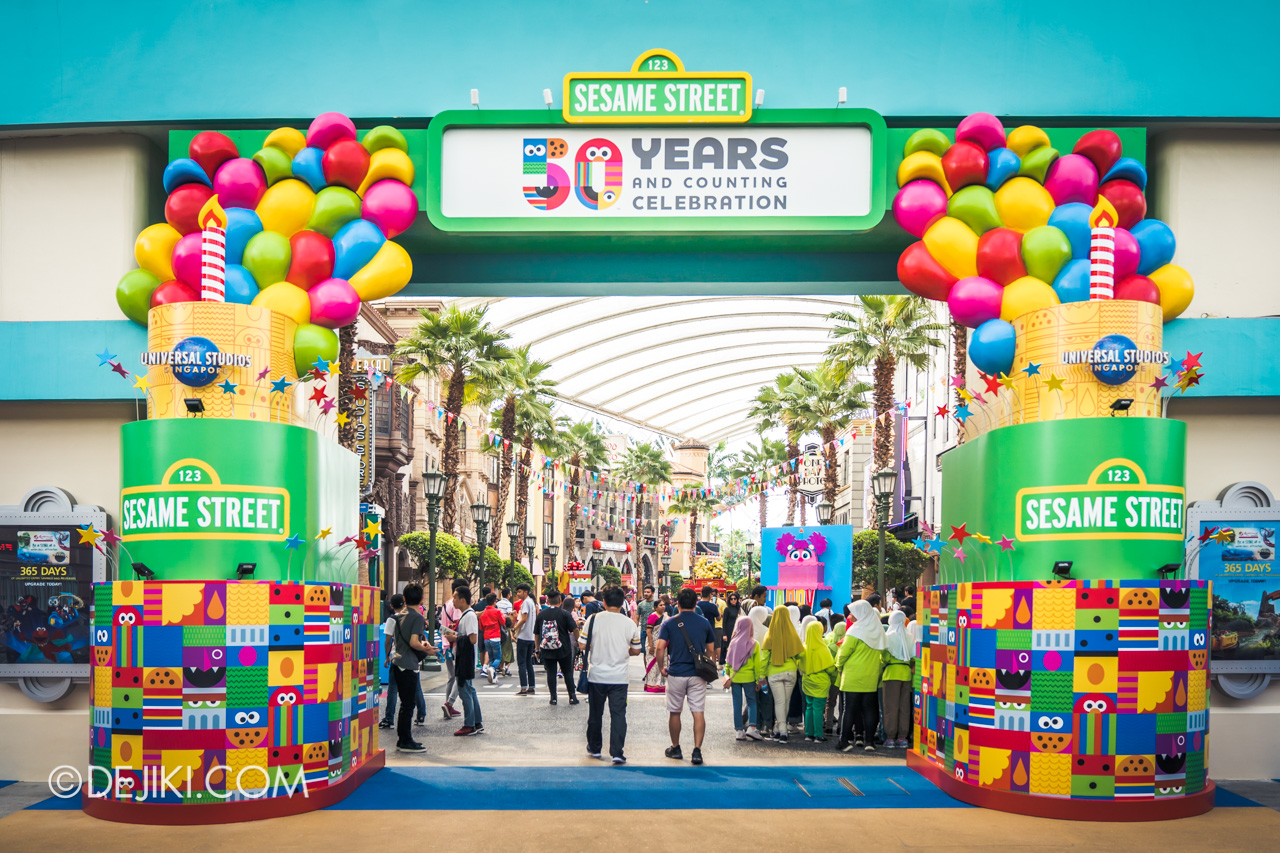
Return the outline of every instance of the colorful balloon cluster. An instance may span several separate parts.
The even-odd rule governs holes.
[[[399,292],[410,279],[413,267],[408,252],[390,240],[412,226],[419,204],[411,187],[415,173],[404,134],[389,125],[372,128],[359,142],[353,121],[337,112],[318,115],[305,134],[288,126],[269,133],[261,150],[249,158],[241,157],[230,137],[214,131],[199,132],[189,144],[189,157],[171,161],[163,173],[166,223],[147,226],[136,239],[135,256],[140,268],[127,273],[117,285],[117,303],[129,319],[146,326],[149,309],[160,304],[200,300],[201,232],[196,216],[215,193],[227,216],[225,301],[263,306],[296,320],[295,355],[300,376],[318,356],[328,361],[337,357],[337,329],[356,320],[361,302],[385,298]]]
[[[1099,197],[1106,198],[1118,213],[1114,259],[1115,298],[1159,303],[1167,322],[1182,313],[1192,300],[1193,284],[1188,271],[1171,263],[1176,245],[1171,228],[1159,220],[1146,218],[1146,170],[1137,160],[1122,156],[1122,144],[1115,132],[1099,129],[1083,134],[1070,153],[1061,157],[1041,128],[1023,125],[1007,133],[996,116],[977,112],[959,123],[953,143],[941,130],[923,129],[909,137],[897,175],[900,188],[893,202],[893,214],[899,225],[918,239],[899,256],[898,277],[910,292],[947,303],[953,319],[974,329],[969,346],[970,361],[993,376],[1011,370],[1015,350],[1014,318],[1049,305],[1090,299],[1090,216]]]

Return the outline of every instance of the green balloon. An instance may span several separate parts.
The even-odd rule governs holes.
[[[1071,257],[1071,244],[1065,233],[1057,227],[1047,225],[1031,229],[1023,235],[1021,250],[1022,258],[1028,274],[1048,283],[1052,283],[1063,266]]]
[[[935,129],[921,129],[912,134],[904,146],[904,158],[918,151],[929,151],[939,156],[943,155],[952,143],[945,134]]]
[[[276,232],[263,231],[250,238],[245,247],[242,264],[246,267],[263,288],[286,279],[291,260],[291,248],[289,239]]]
[[[303,376],[312,369],[317,358],[330,362],[338,358],[339,342],[337,333],[327,328],[312,324],[300,325],[295,334],[294,346],[295,368],[298,377]]]
[[[265,174],[266,180],[269,186],[283,179],[292,177],[291,160],[285,152],[277,148],[271,147],[266,147],[254,154],[252,159],[261,166]]]
[[[1043,185],[1048,169],[1059,156],[1058,149],[1046,146],[1029,151],[1022,159],[1018,175],[1030,177]]]
[[[402,133],[394,127],[387,125],[380,125],[367,132],[361,141],[370,154],[378,150],[386,148],[396,148],[408,153],[407,141]]]
[[[311,218],[306,227],[310,230],[323,234],[331,239],[344,224],[361,217],[361,199],[352,191],[343,187],[325,187],[317,193]]]
[[[117,284],[116,297],[118,305],[124,314],[132,321],[146,327],[148,322],[148,315],[152,293],[160,284],[159,278],[144,269],[135,269],[125,274]]]
[[[948,215],[962,221],[972,230],[979,235],[1001,226],[1002,222],[996,210],[994,193],[984,185],[970,185],[961,189],[952,196],[948,203]]]

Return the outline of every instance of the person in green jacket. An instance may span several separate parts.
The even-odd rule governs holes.
[[[874,610],[865,600],[859,600],[852,605],[850,613],[852,620],[836,658],[836,666],[843,704],[840,735],[837,748],[846,752],[859,745],[866,751],[874,751],[874,740],[879,714],[877,695],[881,672],[881,654],[886,648],[886,635]]]
[[[758,729],[756,691],[758,682],[763,681],[766,675],[760,657],[759,648],[754,638],[754,621],[749,617],[743,614],[736,621],[726,649],[725,678],[724,687],[732,690],[733,717],[737,740],[761,740],[762,736]],[[746,707],[746,729],[743,728],[743,708],[744,702]]]
[[[890,615],[886,637],[886,648],[882,653],[882,659],[885,665],[882,681],[884,700],[886,746],[893,748],[907,748],[911,727],[912,701],[912,663],[914,659],[914,643],[908,631],[906,614],[901,610],[896,610]]]
[[[824,723],[824,732],[828,734],[836,733],[838,724],[836,716],[836,712],[840,705],[840,693],[837,679],[833,676],[825,708]],[[832,629],[825,635],[824,640],[834,661],[839,652],[839,648],[846,634],[846,627],[843,616],[836,616],[836,622]]]
[[[779,607],[770,620],[765,640],[761,645],[761,656],[766,667],[768,687],[774,701],[774,739],[785,744],[788,738],[787,716],[791,695],[796,686],[798,662],[804,647],[789,613],[784,607]]]
[[[823,727],[824,712],[835,669],[835,662],[824,640],[822,624],[815,620],[806,626],[804,650],[799,661],[799,671],[802,677],[801,688],[804,699],[804,729],[806,742],[825,742]]]

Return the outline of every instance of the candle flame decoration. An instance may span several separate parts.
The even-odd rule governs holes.
[[[1114,228],[1118,221],[1118,213],[1112,204],[1105,196],[1099,195],[1088,221],[1091,228]]]
[[[227,216],[215,193],[205,203],[196,219],[202,230],[201,249],[201,301],[225,302],[225,264]]]
[[[1114,283],[1115,225],[1118,221],[1118,215],[1114,207],[1108,199],[1100,195],[1089,217],[1091,232],[1090,263],[1090,300],[1109,300],[1114,298]]]

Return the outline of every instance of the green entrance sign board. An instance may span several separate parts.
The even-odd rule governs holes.
[[[744,123],[752,117],[752,76],[745,72],[709,72],[687,73],[680,59],[671,51],[651,50],[638,57],[628,73],[569,73],[564,80],[562,115],[566,122],[613,124],[630,122],[647,123]]]

